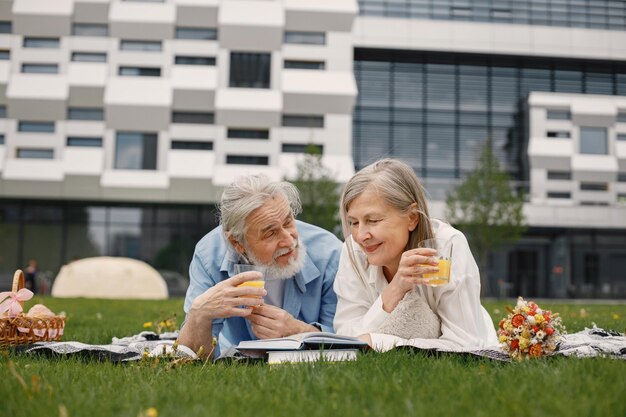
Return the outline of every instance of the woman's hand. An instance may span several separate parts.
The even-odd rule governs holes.
[[[382,293],[383,310],[389,313],[394,310],[407,292],[413,289],[416,285],[425,283],[423,275],[429,273],[433,273],[438,271],[438,260],[436,256],[436,250],[429,248],[419,248],[406,251],[402,254],[397,271],[389,284]]]

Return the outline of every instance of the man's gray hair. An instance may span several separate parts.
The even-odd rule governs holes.
[[[278,196],[286,199],[291,209],[294,219],[301,211],[301,204],[297,188],[291,183],[284,181],[271,181],[266,175],[258,174],[239,177],[224,190],[219,206],[220,212],[220,221],[226,239],[231,236],[238,242],[242,244],[246,243],[245,237],[247,231],[246,218],[256,209],[262,206],[267,200]]]

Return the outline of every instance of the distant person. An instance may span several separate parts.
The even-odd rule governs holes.
[[[494,345],[498,343],[493,322],[480,301],[480,282],[479,271],[464,235],[445,222],[430,218],[423,188],[411,167],[400,161],[392,159],[383,159],[364,168],[353,176],[346,185],[341,197],[340,210],[345,237],[345,242],[334,287],[338,300],[334,326],[337,333],[361,338],[377,349],[384,350],[391,348],[402,339],[436,339],[431,342],[435,347],[482,346]],[[454,243],[449,283],[433,287],[425,285],[424,275],[438,271],[438,262],[435,249],[419,248],[418,243],[432,237]],[[386,329],[415,329],[415,334],[401,336]],[[405,320],[409,323],[389,323],[394,320]]]
[[[333,285],[341,251],[341,242],[330,232],[295,219],[301,208],[298,190],[289,182],[272,182],[264,175],[248,175],[236,180],[223,191],[220,204],[221,224],[198,241],[190,266],[190,282],[184,305],[186,319],[181,329],[178,342],[196,352],[203,346],[205,354],[211,353],[213,336],[218,342],[213,355],[218,356],[243,340],[283,337],[298,333],[320,331],[332,332],[336,301]],[[237,285],[258,279],[260,272],[252,271],[234,274],[234,265],[242,263],[264,266],[266,280],[271,279],[274,285],[264,288]],[[265,297],[266,304],[256,297]]]
[[[24,287],[30,290],[34,293],[37,293],[36,280],[38,272],[37,267],[37,263],[35,259],[30,259],[26,268],[24,272]]]

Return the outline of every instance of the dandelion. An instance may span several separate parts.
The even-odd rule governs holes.
[[[612,313],[612,318],[615,320],[619,320],[620,318],[620,316],[616,313]]]
[[[153,324],[150,320],[150,322],[144,322],[143,324],[143,328],[145,329],[150,328],[154,325]]]

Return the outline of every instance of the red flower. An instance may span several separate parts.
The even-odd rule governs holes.
[[[547,311],[549,312],[544,313],[543,316],[546,322],[550,322],[551,318],[551,312]]]
[[[517,350],[519,347],[519,340],[517,339],[515,339],[511,341],[510,348],[513,350]]]
[[[499,323],[500,330],[501,329],[503,329],[504,324],[505,320],[503,318]]]
[[[535,326],[532,327],[533,331],[533,332],[537,333],[538,332],[540,328],[539,327],[535,325]]]
[[[542,354],[542,348],[540,344],[535,344],[531,346],[529,350],[529,354],[534,357],[540,357]]]
[[[525,320],[524,316],[523,316],[520,314],[516,314],[511,320],[512,324],[516,327],[518,327],[522,326]]]
[[[549,335],[553,334],[554,330],[552,327],[546,327],[545,331],[547,335]]]

